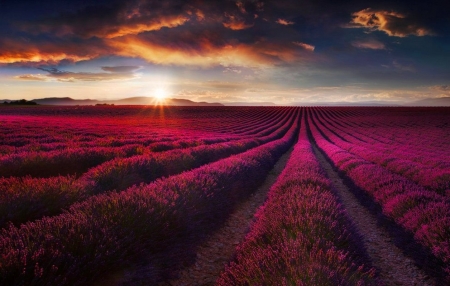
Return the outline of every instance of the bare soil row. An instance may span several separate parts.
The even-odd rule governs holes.
[[[372,262],[374,267],[378,270],[378,277],[380,285],[434,285],[427,275],[415,265],[413,260],[405,255],[399,248],[395,246],[389,233],[380,226],[376,217],[370,211],[360,204],[358,200],[344,183],[342,178],[338,174],[317,147],[313,145],[314,152],[322,167],[331,181],[335,191],[348,214],[363,239],[363,243]]]

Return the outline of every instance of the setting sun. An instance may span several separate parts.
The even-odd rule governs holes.
[[[156,90],[155,88],[154,94],[154,98],[159,101],[162,101],[166,99],[167,97],[167,91],[165,89],[161,88],[157,88]]]

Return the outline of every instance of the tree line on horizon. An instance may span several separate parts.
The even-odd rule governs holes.
[[[7,102],[9,101],[4,101],[3,104],[6,105],[39,105],[36,102],[30,101],[23,99],[15,101],[13,101]]]

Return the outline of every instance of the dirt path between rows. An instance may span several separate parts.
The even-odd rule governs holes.
[[[269,190],[285,167],[293,148],[292,146],[278,161],[270,172],[261,186],[250,196],[244,201],[240,202],[226,220],[221,228],[213,232],[194,250],[196,256],[193,261],[180,271],[177,279],[169,279],[159,283],[155,283],[155,278],[161,276],[158,269],[154,268],[151,261],[145,262],[141,265],[129,266],[122,270],[111,273],[105,278],[93,284],[99,286],[109,286],[113,285],[117,286],[142,285],[176,286],[183,285],[214,285],[216,280],[225,267],[233,258],[236,246],[243,240],[249,229],[256,211],[265,201]],[[176,260],[182,259],[185,255],[183,247],[176,247],[169,256]]]
[[[377,225],[377,218],[372,215],[369,210],[360,204],[358,200],[344,183],[342,179],[325,157],[314,144],[313,150],[321,165],[331,182],[350,218],[354,223],[359,233],[363,238],[363,242],[374,267],[378,270],[379,274],[378,278],[381,285],[435,285],[427,275],[415,265],[413,260],[404,255],[403,252],[392,243],[392,239],[387,231]]]
[[[222,228],[211,235],[207,241],[198,247],[196,260],[194,264],[182,270],[178,279],[164,282],[158,285],[163,286],[200,285],[214,285],[219,275],[224,269],[228,262],[232,260],[234,255],[236,246],[243,240],[249,229],[256,211],[265,201],[269,190],[285,167],[293,148],[292,148],[280,158],[268,175],[263,183],[247,200],[240,203],[229,217]]]

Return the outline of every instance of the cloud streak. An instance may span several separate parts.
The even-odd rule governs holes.
[[[293,44],[311,52],[315,50],[315,46],[308,44],[300,42],[293,42]]]
[[[276,22],[277,23],[281,25],[285,25],[286,26],[295,24],[294,22],[284,19],[279,18]]]
[[[64,71],[54,68],[38,68],[38,69],[49,73],[45,75],[39,74],[26,74],[14,77],[19,80],[46,81],[72,82],[81,81],[93,81],[91,82],[100,81],[122,80],[126,80],[135,79],[137,76],[136,71],[142,67],[138,66],[112,66],[110,67],[106,66],[101,69],[108,72],[101,72],[97,73],[89,72],[74,72]]]
[[[377,40],[373,39],[367,39],[369,40],[364,40],[354,41],[350,44],[353,44],[351,45],[357,48],[367,49],[378,50],[382,50],[386,49],[385,44]]]
[[[47,81],[48,79],[48,77],[44,75],[40,74],[22,74],[24,75],[20,75],[13,77],[16,79],[20,80],[37,81]]]

